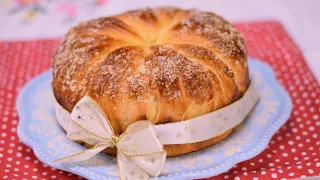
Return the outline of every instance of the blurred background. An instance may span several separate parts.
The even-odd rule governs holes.
[[[318,80],[319,82],[320,76],[320,13],[319,9],[320,5],[320,0],[221,0],[0,0],[0,40],[18,40],[48,38],[58,38],[64,35],[70,27],[75,26],[78,22],[98,17],[116,14],[131,9],[149,6],[149,7],[158,6],[177,6],[183,8],[197,8],[202,10],[215,12],[231,22],[241,22],[263,20],[276,20],[282,23],[293,39],[300,48],[307,62]]]

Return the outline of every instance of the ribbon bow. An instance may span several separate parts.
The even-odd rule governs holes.
[[[70,139],[75,141],[80,140],[95,146],[90,149],[57,160],[54,162],[77,162],[86,160],[94,156],[108,147],[117,147],[117,158],[120,175],[120,179],[148,179],[150,175],[157,177],[160,173],[164,165],[166,158],[166,153],[155,132],[152,125],[149,121],[138,121],[130,125],[122,135],[120,136],[115,135],[114,131],[106,115],[99,106],[92,98],[85,96],[75,106],[70,116],[71,120],[67,132],[67,137]]]

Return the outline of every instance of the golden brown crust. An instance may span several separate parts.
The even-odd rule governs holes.
[[[242,97],[249,84],[249,77],[245,44],[242,36],[231,24],[213,13],[194,10],[183,10],[176,8],[163,7],[152,9],[148,8],[131,11],[115,16],[96,19],[82,23],[70,30],[53,57],[53,91],[58,102],[70,112],[78,101],[87,94],[97,101],[107,115],[116,133],[121,134],[129,125],[138,120],[149,120],[154,124],[160,124],[186,120],[215,110],[225,106]],[[172,145],[170,152],[175,155],[181,154],[193,151],[216,142],[215,139],[190,145]]]

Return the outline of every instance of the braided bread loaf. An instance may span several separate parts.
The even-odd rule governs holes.
[[[216,110],[229,104],[242,97],[249,84],[246,50],[243,38],[233,25],[222,18],[210,12],[202,12],[195,10],[183,10],[176,8],[163,7],[151,9],[149,8],[130,11],[114,16],[101,18],[81,23],[76,27],[72,28],[65,37],[53,58],[53,89],[55,97],[60,105],[70,112],[78,101],[87,94],[97,101],[108,117],[116,133],[121,135],[131,123],[140,120],[148,120],[155,124],[160,124],[186,120]],[[206,147],[225,138],[234,129],[231,129],[220,136],[203,142],[179,145],[165,145],[168,156],[179,155]],[[114,149],[106,149],[108,153],[115,154]]]

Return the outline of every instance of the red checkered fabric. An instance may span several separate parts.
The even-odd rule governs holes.
[[[244,34],[249,51],[249,55],[262,60],[270,65],[275,72],[277,78],[289,93],[293,101],[293,111],[287,123],[274,135],[267,148],[258,156],[250,160],[238,164],[227,172],[211,178],[215,179],[252,179],[256,178],[263,179],[293,179],[303,177],[320,176],[320,163],[319,159],[320,155],[320,89],[319,84],[308,67],[299,49],[288,35],[282,26],[276,22],[255,22],[253,23],[237,24],[238,29]],[[49,167],[40,162],[34,155],[31,149],[20,142],[16,134],[19,118],[15,107],[15,103],[17,95],[25,83],[50,67],[52,55],[59,44],[59,39],[47,39],[45,40],[19,41],[10,42],[12,41],[0,42],[0,163],[0,179],[73,179],[82,178],[75,175]]]

